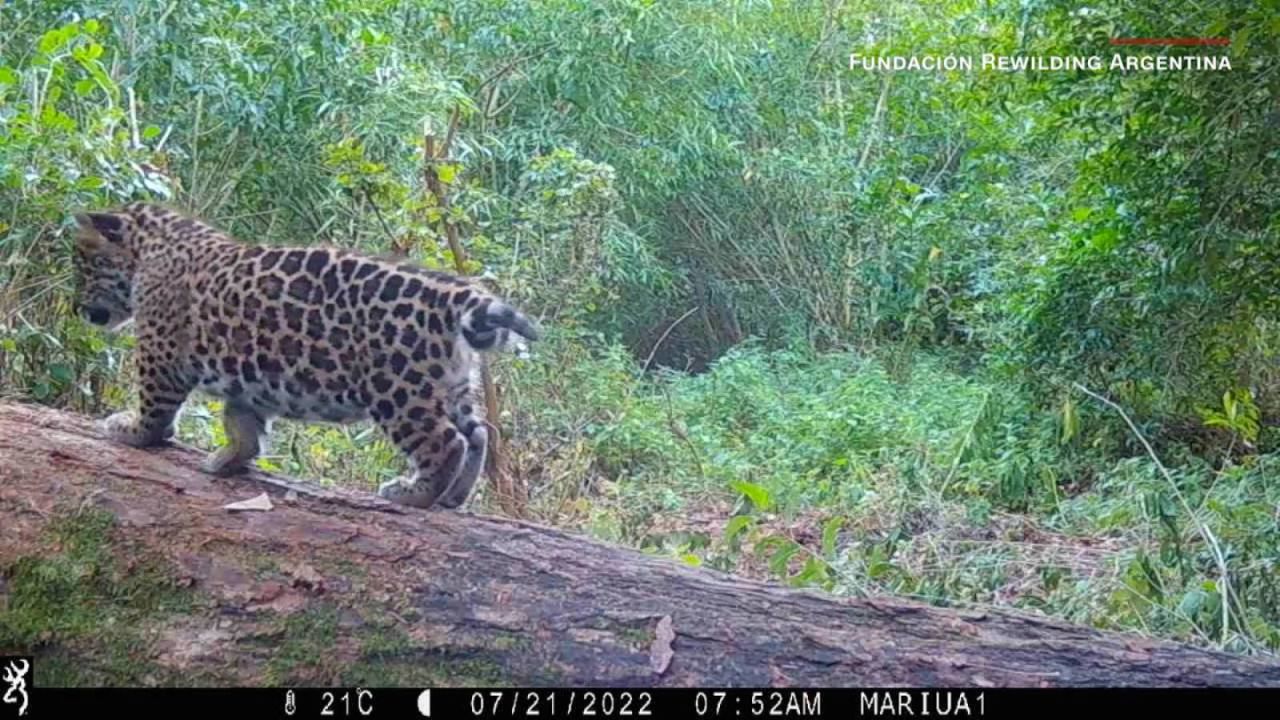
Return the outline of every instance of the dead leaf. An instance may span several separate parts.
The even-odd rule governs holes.
[[[291,615],[304,609],[307,605],[307,600],[303,595],[293,592],[286,592],[263,601],[246,605],[245,609],[251,612],[268,610],[280,615]]]
[[[665,615],[658,622],[655,631],[655,637],[650,648],[650,664],[653,672],[660,675],[667,669],[674,654],[672,643],[675,637],[672,627],[672,619],[670,615]]]
[[[318,591],[323,589],[324,585],[324,579],[313,567],[305,563],[300,563],[286,568],[286,572],[293,577],[295,586],[301,585]]]
[[[265,492],[256,497],[243,501],[235,502],[224,505],[224,509],[231,511],[268,511],[274,508],[269,497]]]

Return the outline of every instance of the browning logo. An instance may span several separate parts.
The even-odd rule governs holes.
[[[15,717],[23,717],[27,714],[29,703],[28,688],[32,678],[31,670],[33,658],[24,656],[20,657],[0,656],[0,678],[7,687],[2,698],[5,716],[11,708],[16,711]]]

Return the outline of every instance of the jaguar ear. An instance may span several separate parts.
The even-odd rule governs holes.
[[[112,243],[119,244],[124,242],[124,233],[125,223],[120,216],[110,213],[87,212],[75,214],[75,218],[80,228],[88,233],[98,235]]]

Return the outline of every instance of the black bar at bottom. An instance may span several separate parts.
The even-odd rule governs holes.
[[[680,688],[433,688],[113,689],[68,689],[31,687],[27,718],[100,717],[123,711],[131,717],[158,714],[248,720],[252,718],[545,718],[845,718],[864,717],[959,718],[1071,717],[1088,719],[1098,712],[1145,713],[1165,711],[1221,718],[1237,712],[1270,717],[1280,705],[1280,689],[1021,689],[975,688],[960,689]],[[0,705],[0,719],[17,711]]]

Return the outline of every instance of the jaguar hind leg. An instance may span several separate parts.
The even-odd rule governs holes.
[[[486,460],[488,443],[488,433],[484,425],[476,424],[467,438],[467,456],[462,468],[452,487],[448,491],[439,501],[442,506],[448,508],[457,508],[466,502],[482,472]]]
[[[385,483],[377,490],[380,496],[396,503],[424,509],[430,507],[450,490],[466,463],[468,446],[467,441],[448,417],[418,417],[419,413],[396,413],[377,422],[390,439],[409,459],[412,470],[410,474]]]
[[[450,418],[467,441],[467,456],[462,468],[452,487],[440,499],[441,506],[455,508],[464,504],[470,495],[484,468],[488,447],[488,430],[484,423],[482,390],[478,370],[473,369],[467,381],[454,388],[450,398]]]
[[[216,475],[225,476],[242,471],[262,451],[268,424],[266,420],[251,408],[235,402],[228,402],[224,408],[223,422],[228,441],[227,445],[208,456],[202,466],[203,471]]]

